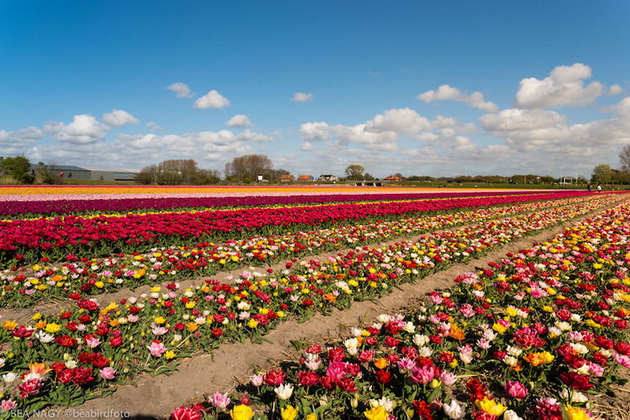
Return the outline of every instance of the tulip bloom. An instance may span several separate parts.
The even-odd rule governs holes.
[[[486,413],[493,415],[498,416],[504,413],[507,409],[507,407],[502,405],[502,404],[493,400],[484,397],[483,399],[475,401],[475,406]]]
[[[367,409],[364,413],[365,417],[369,420],[387,420],[389,416],[389,415],[384,407],[377,405],[368,410]]]
[[[297,417],[298,411],[296,408],[290,405],[287,405],[287,406],[281,409],[281,419],[284,420],[293,420]]]
[[[528,394],[528,390],[523,384],[518,381],[507,381],[504,387],[505,391],[510,397],[520,399],[525,398]]]
[[[289,384],[282,384],[274,389],[274,391],[277,395],[280,400],[286,400],[291,397],[291,396],[293,392],[293,385]]]
[[[228,407],[231,401],[229,397],[228,398],[227,393],[223,394],[219,392],[216,392],[213,396],[210,402],[211,402],[213,406],[220,409],[224,409]]]
[[[150,351],[151,355],[159,358],[160,357],[166,352],[166,348],[163,343],[162,343],[158,341],[153,341],[150,346],[147,346],[148,350]]]
[[[253,409],[246,405],[242,404],[233,408],[230,412],[230,416],[232,420],[251,420],[254,415]]]
[[[442,409],[449,419],[455,420],[459,420],[464,418],[466,414],[465,406],[453,398],[450,403],[442,405]]]

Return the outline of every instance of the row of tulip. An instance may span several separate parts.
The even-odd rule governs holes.
[[[234,394],[216,393],[198,404],[174,408],[171,419],[229,418],[236,420],[279,418],[284,420],[338,418],[381,420],[408,419],[462,419],[491,420],[498,419],[583,420],[597,418],[591,407],[592,398],[613,392],[610,385],[622,383],[617,370],[630,367],[630,271],[630,204],[626,203],[569,228],[549,241],[507,256],[486,269],[460,275],[449,290],[430,292],[422,304],[405,314],[381,315],[371,326],[354,328],[347,339],[324,347],[314,344],[305,348],[300,358],[256,374]]]
[[[133,251],[146,252],[157,244],[165,242],[177,242],[181,245],[193,245],[205,241],[213,242],[225,237],[227,232],[232,237],[240,232],[242,237],[254,234],[273,234],[289,227],[296,229],[320,225],[330,226],[345,221],[357,221],[369,218],[389,218],[407,214],[413,214],[560,198],[578,195],[584,193],[568,192],[561,193],[436,200],[404,201],[376,203],[348,203],[312,206],[269,208],[247,208],[236,210],[163,213],[157,214],[133,214],[122,216],[81,217],[72,215],[47,219],[43,218],[37,219],[0,221],[0,263],[8,265],[17,261],[36,262],[42,258],[59,259],[69,253],[81,256],[105,256],[114,253]]]
[[[6,306],[31,306],[44,299],[65,298],[70,294],[77,293],[92,295],[116,291],[123,287],[134,288],[148,283],[167,282],[171,279],[213,274],[220,270],[236,269],[243,265],[256,265],[294,258],[306,253],[316,253],[428,232],[434,230],[527,212],[536,212],[552,207],[589,205],[591,209],[609,202],[611,195],[595,195],[470,210],[424,217],[406,218],[389,222],[379,221],[360,225],[340,226],[308,232],[287,233],[283,235],[257,236],[239,240],[229,240],[220,244],[202,243],[193,248],[183,247],[162,247],[144,255],[136,253],[104,258],[79,258],[73,255],[67,256],[59,265],[49,261],[19,268],[0,271],[0,300]]]
[[[2,379],[0,408],[8,411],[18,409],[31,411],[49,404],[72,405],[110,391],[114,383],[124,383],[141,372],[165,373],[177,366],[173,362],[200,350],[211,350],[224,341],[259,337],[287,316],[308,317],[315,312],[347,307],[354,301],[381,296],[400,283],[413,281],[457,261],[465,261],[487,250],[534,231],[543,229],[589,211],[585,208],[546,209],[534,215],[495,220],[455,231],[443,231],[414,242],[403,241],[388,247],[373,248],[363,247],[323,263],[314,260],[301,262],[292,269],[262,277],[245,272],[234,284],[222,284],[214,280],[206,280],[205,284],[194,289],[180,290],[177,283],[154,287],[150,294],[126,299],[103,306],[78,294],[72,296],[77,306],[56,316],[34,315],[32,325],[23,325],[10,321],[5,321],[0,332],[0,372]]]
[[[50,200],[48,196],[41,196],[39,200],[26,201],[15,199],[4,200],[0,212],[0,216],[10,216],[22,218],[28,215],[36,216],[87,213],[115,213],[150,210],[180,209],[185,208],[244,207],[303,204],[307,203],[327,203],[342,202],[435,199],[505,195],[525,195],[520,191],[488,191],[484,192],[413,193],[390,193],[317,195],[286,195],[264,196],[218,197],[148,197],[122,198],[114,196],[108,199],[89,198],[79,199],[71,196],[63,200]]]

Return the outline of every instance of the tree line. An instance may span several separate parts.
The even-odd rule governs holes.
[[[217,170],[200,169],[196,161],[190,160],[168,160],[146,167],[139,171],[135,178],[137,182],[144,184],[173,185],[205,185],[219,183],[222,179],[221,173]],[[251,154],[235,158],[225,165],[224,178],[227,182],[250,183],[256,181],[262,181],[275,182],[279,181],[281,176],[290,172],[282,169],[274,169],[271,159],[264,155]]]
[[[595,167],[590,181],[597,184],[617,184],[630,185],[630,145],[626,145],[619,154],[620,166],[618,169],[613,168],[608,164],[600,164]]]
[[[251,154],[238,157],[225,164],[223,173],[217,170],[202,169],[194,159],[178,159],[166,160],[143,168],[135,175],[135,181],[142,184],[173,185],[210,185],[222,182],[228,183],[279,182],[284,175],[291,175],[286,169],[274,169],[272,161],[267,155]],[[528,184],[552,184],[564,181],[553,177],[530,174],[506,176],[490,175],[443,177],[436,177],[416,175],[406,177],[399,173],[395,173],[394,178],[403,182],[426,183]],[[0,156],[0,184],[50,184],[55,182],[45,164],[40,162],[34,167],[25,156],[7,157]],[[630,145],[626,145],[620,153],[620,169],[614,169],[608,164],[600,164],[595,167],[589,181],[584,178],[571,179],[571,183],[618,184],[630,185]],[[376,179],[362,165],[352,164],[345,169],[342,180],[351,181],[371,181]]]
[[[10,157],[4,157],[0,156],[0,184],[51,184],[53,181],[51,174],[49,173],[45,164],[41,162],[34,168],[26,157],[22,156]]]

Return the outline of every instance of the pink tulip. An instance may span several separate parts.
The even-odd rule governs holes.
[[[528,394],[528,390],[523,384],[518,381],[507,381],[504,387],[505,391],[510,397],[520,399],[525,398]]]
[[[166,352],[166,348],[163,343],[162,343],[158,341],[152,341],[151,345],[147,347],[150,352],[152,356],[159,357],[160,357]]]
[[[213,396],[211,400],[212,405],[217,408],[220,409],[224,409],[228,407],[231,402],[230,398],[225,394],[219,393],[221,392],[216,392]]]
[[[111,380],[114,379],[116,371],[113,368],[109,367],[105,367],[99,371],[100,375],[103,379]]]

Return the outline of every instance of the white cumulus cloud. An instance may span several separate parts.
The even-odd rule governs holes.
[[[362,145],[371,150],[384,151],[390,151],[397,150],[398,133],[392,131],[376,132],[372,132],[366,131],[366,124],[359,124],[354,126],[336,125],[332,127],[334,133],[342,145],[346,145],[352,143]]]
[[[585,86],[584,79],[591,78],[591,67],[581,63],[577,63],[570,66],[559,66],[553,69],[549,76],[544,79],[528,78],[521,80],[519,89],[516,96],[516,107],[530,109],[537,108],[559,108],[567,106],[582,106],[593,102],[598,97],[602,95],[604,88],[602,84],[596,81]]]
[[[623,88],[619,85],[613,85],[611,86],[610,86],[607,93],[612,96],[615,95],[619,94],[623,92]]]
[[[274,140],[274,138],[270,136],[264,134],[253,132],[248,129],[246,129],[236,137],[239,140],[247,141],[252,142],[269,142]]]
[[[484,115],[479,119],[483,127],[487,130],[493,132],[509,132],[528,131],[538,129],[564,125],[567,120],[566,116],[560,114],[554,111],[536,109],[535,110],[511,109],[507,109],[495,114],[488,114]]]
[[[314,144],[310,142],[307,141],[307,142],[302,143],[301,147],[300,145],[300,150],[303,151],[308,151],[315,150],[316,148]]]
[[[299,130],[301,139],[308,142],[315,141],[325,141],[329,140],[330,132],[330,126],[325,122],[315,122],[311,123],[305,123],[301,125]]]
[[[149,122],[144,126],[148,129],[156,132],[161,131],[161,128],[157,123],[153,122]]]
[[[482,93],[478,92],[474,92],[471,94],[466,94],[462,92],[457,88],[452,87],[446,84],[447,85],[442,85],[436,90],[431,90],[418,95],[416,98],[427,103],[439,100],[451,100],[465,103],[479,110],[490,112],[495,112],[499,109],[494,103],[485,101]]]
[[[296,92],[292,98],[291,97],[291,101],[296,102],[311,102],[314,96],[312,93],[308,93]]]
[[[176,82],[166,87],[166,89],[176,92],[176,96],[180,98],[192,98],[192,93],[190,87],[185,84],[181,82]]]
[[[49,122],[45,124],[44,129],[45,133],[50,133],[55,140],[62,142],[77,144],[92,144],[104,138],[110,127],[97,121],[92,115],[86,114],[82,114],[73,116],[73,121],[67,125],[61,122]]]
[[[197,109],[202,109],[213,108],[218,109],[226,107],[231,105],[229,100],[223,96],[217,91],[213,89],[211,90],[205,95],[197,99],[194,104],[193,107]]]
[[[365,124],[365,129],[367,132],[378,133],[386,131],[391,131],[405,133],[412,133],[431,129],[431,124],[428,119],[419,115],[417,112],[408,108],[394,109],[385,111],[383,114],[379,114]]]
[[[248,127],[252,125],[249,119],[246,115],[239,114],[234,116],[229,120],[228,120],[226,124],[230,127]]]
[[[23,153],[25,148],[33,145],[44,136],[43,131],[39,128],[32,126],[14,131],[0,130],[0,144],[3,154],[12,154]]]
[[[121,126],[127,124],[135,124],[139,123],[139,120],[129,113],[123,110],[114,109],[109,113],[103,114],[102,119],[105,123],[111,126]]]

